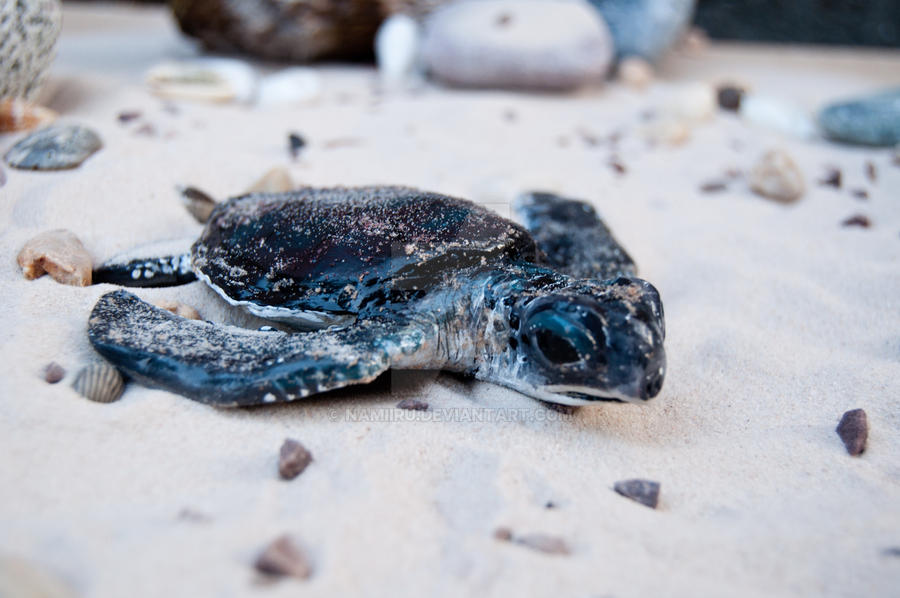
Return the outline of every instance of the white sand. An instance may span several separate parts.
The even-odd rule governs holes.
[[[900,583],[900,558],[883,552],[900,544],[900,173],[887,152],[783,139],[719,114],[680,148],[648,148],[637,133],[640,112],[662,101],[676,82],[732,77],[810,107],[829,98],[898,83],[900,53],[717,46],[702,57],[675,57],[646,96],[614,86],[568,98],[428,89],[415,97],[375,100],[371,69],[324,67],[326,96],[316,107],[270,110],[185,104],[174,117],[140,85],[143,70],[162,59],[193,52],[160,11],[133,9],[97,19],[97,8],[69,9],[49,92],[66,121],[83,123],[100,132],[106,147],[75,171],[56,173],[7,172],[9,181],[0,191],[0,352],[0,553],[25,557],[84,596],[402,595],[713,596],[895,596]],[[114,405],[90,404],[69,388],[78,367],[97,358],[85,338],[86,315],[107,286],[77,288],[23,279],[13,258],[29,236],[59,226],[75,231],[98,261],[144,241],[196,235],[199,229],[179,204],[174,185],[191,183],[223,197],[238,192],[276,164],[288,166],[297,181],[315,185],[397,183],[466,196],[504,211],[515,192],[536,186],[592,200],[663,296],[667,315],[669,372],[662,395],[645,407],[609,403],[562,418],[512,391],[444,376],[397,377],[395,385],[287,406],[226,412],[133,384]],[[733,167],[745,170],[768,147],[785,147],[804,171],[809,187],[801,202],[789,208],[757,198],[740,183],[722,194],[701,194],[697,187]],[[284,532],[295,533],[314,559],[311,580],[261,584],[251,566],[264,544]],[[246,322],[199,284],[138,292],[144,299],[182,299],[214,321]],[[549,556],[491,538],[497,526],[561,536],[573,546],[572,556]],[[848,457],[834,429],[844,410],[865,407],[871,427],[868,449],[861,458]],[[276,479],[277,450],[287,435],[305,443],[316,460],[292,483]],[[636,476],[662,482],[661,506],[655,512],[612,492],[614,481]],[[608,149],[587,147],[575,132],[582,127],[599,135],[624,130],[619,157],[629,171],[619,178],[607,167]],[[407,395],[429,401],[435,411],[398,422],[360,421],[358,416],[397,416],[392,407]],[[287,131],[302,131],[311,145],[297,164],[286,159]],[[140,123],[117,124],[118,111],[139,109],[160,135],[135,135]],[[814,184],[830,163],[843,169],[845,187],[839,191]],[[53,387],[42,380],[41,368],[52,359],[67,367],[68,378]],[[858,211],[872,218],[872,229],[842,228],[839,222]],[[467,416],[503,417],[499,408],[521,409],[522,421],[467,421]],[[357,145],[326,150],[327,140],[357,138]],[[867,159],[879,169],[876,185],[863,177]],[[868,188],[869,201],[853,199],[848,188]],[[205,522],[178,516],[185,509],[205,515]],[[18,137],[2,136],[2,152]]]

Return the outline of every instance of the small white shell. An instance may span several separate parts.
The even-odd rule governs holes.
[[[183,99],[219,103],[236,101],[245,103],[251,101],[256,91],[256,74],[251,66],[239,60],[222,58],[205,58],[192,60],[162,63],[150,69],[146,76],[146,81],[152,93],[160,97],[171,99]]]
[[[80,370],[73,384],[73,388],[80,394],[90,400],[103,403],[113,402],[120,397],[124,389],[124,381],[117,369],[106,363],[95,363],[87,366]]]
[[[313,68],[297,67],[285,69],[264,77],[260,80],[257,100],[257,104],[263,107],[311,102],[319,98],[322,92],[322,84],[321,77]]]
[[[288,171],[282,167],[274,167],[268,171],[259,179],[245,191],[245,193],[262,192],[268,193],[281,192],[285,192],[294,189],[294,184]]]

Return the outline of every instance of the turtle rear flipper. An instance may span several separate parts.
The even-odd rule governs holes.
[[[89,339],[96,350],[110,362],[143,384],[160,387],[198,401],[217,406],[240,406],[289,401],[345,386],[370,382],[390,367],[392,352],[401,350],[403,343],[394,343],[401,325],[391,320],[364,320],[342,330],[331,329],[305,333],[263,332],[188,320],[147,304],[132,294],[119,290],[102,296],[93,309],[89,323]]]
[[[622,276],[629,277],[636,275],[636,267],[630,256],[611,234],[592,206],[582,201],[565,198],[547,192],[528,192],[517,198],[514,209],[546,257],[545,264],[574,278],[607,280]]]

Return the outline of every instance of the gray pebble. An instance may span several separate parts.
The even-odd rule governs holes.
[[[892,146],[900,143],[900,89],[894,89],[889,91],[845,102],[831,104],[822,109],[817,117],[819,125],[826,136],[834,140],[857,145],[882,146]]]
[[[311,453],[300,443],[292,439],[285,439],[280,451],[278,467],[279,473],[282,479],[289,480],[296,478],[299,474],[303,472],[313,459]]]
[[[837,433],[843,442],[848,453],[852,456],[859,456],[865,451],[868,433],[867,413],[862,409],[854,409],[844,413],[836,429]]]
[[[639,479],[632,479],[616,482],[614,486],[614,490],[621,495],[631,499],[653,509],[657,507],[659,498],[660,486],[659,482]]]
[[[44,368],[44,378],[47,383],[52,384],[56,384],[64,378],[66,372],[62,366],[55,362],[51,362]]]
[[[28,170],[58,170],[75,168],[103,146],[98,135],[90,129],[77,125],[52,125],[33,132],[17,143],[6,153],[5,160],[11,167]]]

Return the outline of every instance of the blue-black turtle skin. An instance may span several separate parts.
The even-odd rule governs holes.
[[[192,251],[193,271],[229,301],[261,315],[320,330],[298,333],[248,331],[187,321],[150,306],[124,291],[107,294],[96,305],[89,324],[90,341],[103,356],[139,380],[218,406],[245,405],[291,400],[342,386],[369,381],[389,367],[441,369],[464,372],[547,401],[577,405],[598,400],[643,401],[659,393],[665,373],[664,320],[658,292],[650,283],[633,277],[634,265],[590,207],[583,203],[541,193],[524,196],[518,207],[534,237],[526,229],[467,201],[405,188],[376,187],[351,189],[305,189],[285,194],[253,195],[233,199],[217,207]],[[605,278],[584,278],[585,267]],[[567,234],[574,243],[558,239]]]

